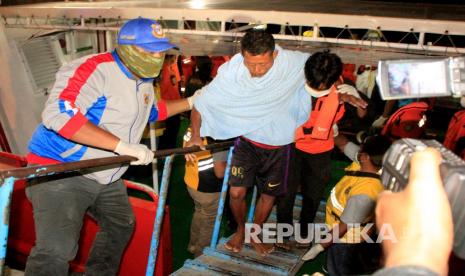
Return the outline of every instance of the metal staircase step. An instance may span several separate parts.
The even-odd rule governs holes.
[[[204,263],[197,260],[193,260],[187,259],[182,268],[175,272],[170,275],[177,276],[186,275],[190,276],[191,275],[212,275],[217,276],[226,275],[235,276],[244,275],[242,272],[240,273],[231,270],[226,267],[220,267]]]
[[[169,275],[174,276],[202,276],[206,275],[210,276],[221,275],[229,275],[227,274],[217,274],[213,272],[209,273],[211,272],[207,270],[199,270],[183,267],[179,269],[171,274]]]
[[[223,252],[210,248],[205,248],[202,255],[195,260],[202,262],[206,264],[218,267],[225,267],[229,270],[234,271],[243,275],[261,275],[265,274],[272,275],[288,275],[288,271],[276,265],[272,265],[267,262],[263,262],[257,259],[247,258],[245,256],[241,256],[231,252],[232,253]]]
[[[247,244],[244,245],[240,253],[236,253],[232,252],[226,249],[224,246],[228,239],[222,238],[219,243],[217,247],[217,251],[230,255],[235,256],[256,262],[284,269],[285,270],[292,270],[296,262],[299,260],[300,256],[291,252],[287,252],[282,250],[283,249],[276,248],[274,252],[271,253],[264,257],[257,253],[253,247]]]
[[[308,249],[302,249],[295,246],[296,241],[292,241],[292,248],[288,251],[275,247],[275,251],[264,257],[258,254],[253,247],[245,243],[240,253],[235,253],[227,250],[224,246],[229,238],[222,238],[218,243],[216,249],[208,247],[204,249],[203,254],[194,260],[186,260],[183,267],[171,275],[255,275],[295,275],[303,264],[300,258]],[[295,222],[297,222],[302,208],[302,195],[297,195],[293,213]],[[321,200],[315,220],[316,223],[324,222],[325,214],[325,202]],[[274,207],[267,222],[276,222],[276,207]]]

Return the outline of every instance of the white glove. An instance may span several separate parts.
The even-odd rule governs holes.
[[[130,156],[135,157],[139,160],[135,161],[133,161],[129,164],[134,165],[146,165],[152,162],[154,158],[154,154],[146,145],[140,144],[131,144],[124,142],[120,140],[114,151],[120,155],[126,155]]]
[[[317,245],[313,245],[305,255],[303,255],[302,260],[306,261],[311,260],[312,260],[320,253],[325,250],[321,244],[315,244]]]
[[[187,99],[190,109],[192,109],[195,102],[195,100],[197,97],[201,95],[203,90],[201,89],[200,89],[196,91],[192,96],[187,98]]]
[[[356,88],[350,85],[346,84],[342,84],[338,86],[337,85],[337,89],[338,93],[342,94],[346,94],[351,95],[357,98],[360,98],[360,96]]]
[[[372,127],[377,128],[382,128],[384,124],[388,118],[381,115],[382,116],[380,116],[372,123]]]

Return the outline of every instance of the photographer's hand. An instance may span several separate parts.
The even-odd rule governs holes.
[[[421,152],[417,152],[412,156],[409,183],[404,191],[397,193],[383,192],[379,198],[376,210],[376,218],[378,229],[384,224],[390,224],[398,241],[384,240],[383,247],[386,257],[385,267],[392,267],[406,265],[414,265],[426,267],[442,275],[447,275],[448,265],[448,259],[452,248],[453,236],[453,226],[450,205],[442,183],[439,171],[441,156],[437,150],[429,148]]]

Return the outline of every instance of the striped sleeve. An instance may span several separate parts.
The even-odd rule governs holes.
[[[162,100],[157,103],[156,104],[156,108],[154,104],[154,107],[153,105],[150,113],[149,122],[161,121],[166,119],[168,114],[167,113],[167,106],[165,101]]]
[[[68,139],[72,137],[88,120],[85,116],[88,108],[92,106],[103,93],[105,82],[105,78],[101,71],[97,70],[99,65],[106,62],[112,62],[113,58],[110,53],[106,53],[88,57],[87,59],[76,62],[61,68],[56,77],[56,81],[42,115],[43,122],[46,127],[57,132],[62,136]]]

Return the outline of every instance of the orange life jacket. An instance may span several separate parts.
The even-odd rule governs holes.
[[[334,86],[328,95],[317,98],[312,98],[312,111],[309,120],[296,130],[296,148],[307,153],[321,153],[334,149],[334,141],[333,137],[334,133],[332,125],[341,119],[345,111],[343,103],[340,103],[336,89]]]

